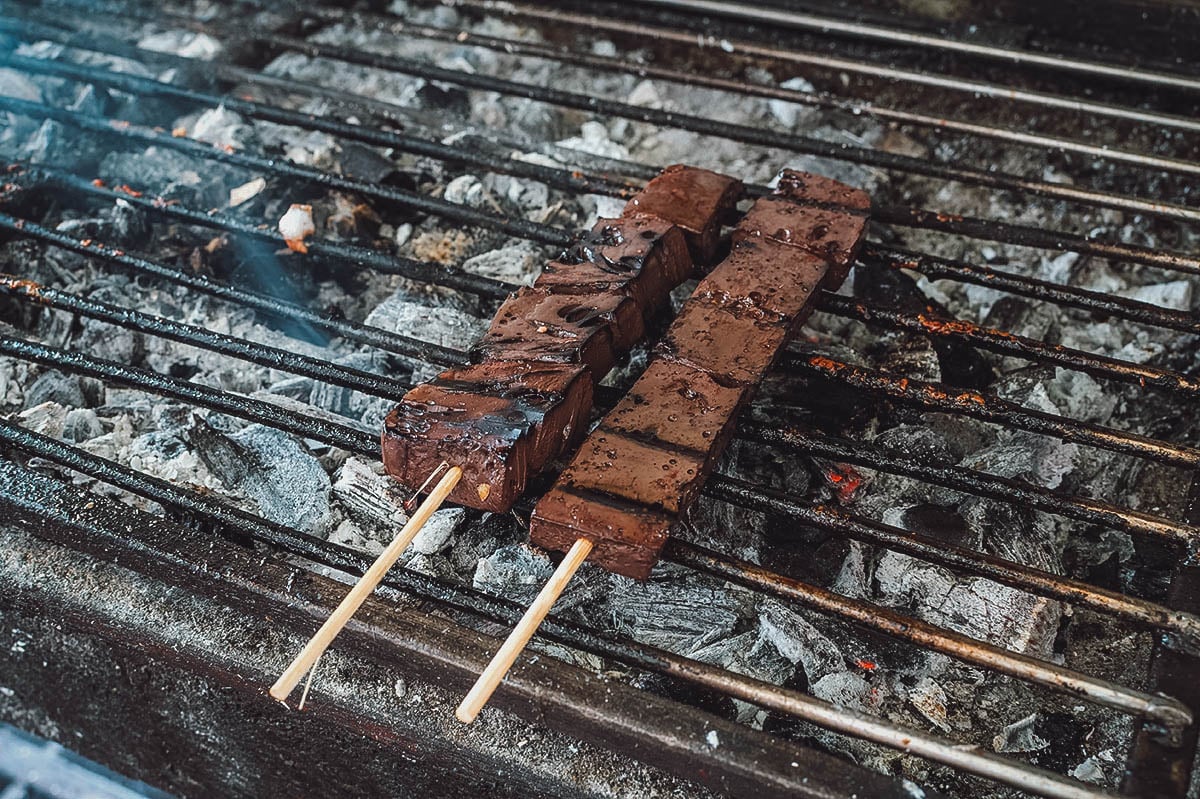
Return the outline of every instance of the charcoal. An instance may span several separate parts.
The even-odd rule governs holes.
[[[641,582],[614,576],[610,601],[618,631],[646,644],[682,654],[690,654],[730,634],[740,620],[739,604],[731,594],[724,590],[699,585],[683,580]]]
[[[522,603],[530,603],[553,572],[553,566],[547,556],[522,544],[501,547],[489,556],[478,560],[472,583],[475,588]]]
[[[29,408],[51,402],[73,408],[86,407],[87,403],[81,379],[74,375],[66,375],[57,371],[42,372],[25,391],[25,406]]]
[[[907,689],[906,694],[908,700],[927,720],[944,733],[951,733],[952,729],[949,723],[947,713],[947,696],[939,683],[930,677],[926,676]]]
[[[441,551],[449,545],[456,531],[462,524],[466,516],[466,511],[461,508],[445,508],[434,513],[412,541],[411,548],[414,552],[425,555],[431,555]]]
[[[66,440],[78,443],[98,437],[104,433],[104,428],[95,412],[90,409],[77,409],[69,410],[63,421],[62,437]]]
[[[499,280],[516,285],[532,285],[541,269],[542,259],[534,246],[528,243],[521,243],[482,253],[465,260],[462,266],[463,271]]]
[[[1035,713],[1009,724],[998,734],[993,738],[992,747],[997,753],[1023,753],[1039,751],[1048,747],[1050,743],[1036,734],[1035,727],[1039,716]]]
[[[374,527],[399,529],[409,517],[403,506],[409,493],[381,471],[376,465],[356,456],[347,459],[342,465],[331,488],[333,494],[347,511],[361,524]]]
[[[773,644],[778,653],[792,663],[802,665],[809,684],[813,684],[828,674],[844,670],[845,666],[844,657],[836,645],[801,615],[778,602],[770,601],[764,603],[760,613],[761,634]]]
[[[18,415],[18,419],[21,426],[40,434],[56,438],[63,436],[68,411],[63,405],[52,401],[46,401],[28,408]]]
[[[880,599],[890,605],[903,607],[922,619],[1019,652],[1045,656],[1052,650],[1061,614],[1059,603],[979,578],[957,578],[947,570],[925,564],[898,553],[886,552],[880,557],[875,573]]]
[[[790,130],[797,128],[798,124],[803,123],[807,125],[820,114],[814,107],[778,99],[770,99],[767,104],[771,114],[783,127]],[[783,81],[779,85],[782,89],[811,93],[815,91],[813,84],[801,77],[794,77]]]
[[[840,707],[859,712],[867,712],[879,706],[883,699],[883,691],[870,683],[858,672],[844,670],[827,674],[810,687],[812,695]]]
[[[1108,784],[1110,780],[1110,774],[1120,773],[1120,765],[1112,749],[1105,749],[1094,755],[1089,757],[1068,772],[1069,776],[1084,782],[1100,785]]]
[[[231,435],[222,434],[205,423],[198,423],[192,430],[191,440],[209,470],[229,490],[243,494],[254,501],[264,518],[313,534],[323,533],[330,521],[330,479],[314,457],[282,431],[256,424]]]

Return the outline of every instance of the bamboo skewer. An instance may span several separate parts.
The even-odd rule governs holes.
[[[458,707],[455,714],[459,721],[468,724],[474,720],[487,702],[552,607],[593,548],[593,544],[589,539],[577,539],[547,583],[527,610]]]
[[[441,505],[463,476],[460,467],[451,467],[389,545],[383,551],[271,688],[269,693],[276,700],[284,702],[303,676],[311,669],[333,640],[367,598],[371,595],[379,583],[432,515]]]

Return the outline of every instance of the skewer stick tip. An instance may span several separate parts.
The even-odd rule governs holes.
[[[353,586],[341,603],[269,690],[270,696],[280,702],[284,702],[304,675],[314,668],[316,662],[361,605],[371,594],[426,522],[438,509],[463,476],[460,467],[450,467],[426,499],[357,583]]]
[[[590,540],[581,538],[576,540],[546,584],[514,628],[466,696],[455,711],[456,719],[465,724],[472,724],[554,604],[563,592],[578,569],[593,549],[593,544]]]

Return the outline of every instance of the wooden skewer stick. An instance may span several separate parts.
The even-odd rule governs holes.
[[[593,548],[593,543],[589,540],[580,538],[575,542],[546,584],[456,710],[456,717],[466,725],[473,721],[487,702],[543,620]]]
[[[269,694],[278,701],[285,701],[303,676],[310,669],[357,610],[370,595],[431,516],[440,506],[462,477],[461,467],[451,467],[401,530],[354,586],[332,614],[270,689]]]

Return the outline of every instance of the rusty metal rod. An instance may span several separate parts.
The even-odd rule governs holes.
[[[450,220],[495,230],[543,244],[566,246],[571,240],[570,232],[551,226],[532,222],[521,217],[507,217],[404,189],[345,177],[298,165],[288,161],[252,155],[233,149],[227,149],[133,124],[125,120],[90,116],[84,113],[0,95],[0,108],[32,118],[53,120],[91,133],[142,146],[157,146],[179,151],[197,158],[229,164],[261,174],[285,176],[323,187],[344,190],[398,204],[419,212],[431,214]]]
[[[397,400],[411,387],[405,382],[389,376],[376,374],[296,352],[214,332],[203,327],[190,325],[48,287],[10,275],[0,274],[0,295],[94,319],[116,326],[172,340],[187,345],[291,373],[374,396]]]
[[[327,420],[318,416],[300,414],[266,401],[240,395],[144,369],[74,351],[57,348],[9,336],[0,336],[0,354],[37,363],[50,368],[112,382],[283,430],[298,437],[312,439],[370,458],[377,458],[379,453],[379,438],[377,433]]]
[[[128,254],[123,251],[92,240],[82,240],[0,212],[0,230],[27,237],[120,267],[133,273],[147,275],[265,313],[320,328],[348,339],[396,354],[442,365],[461,364],[463,353],[457,350],[425,342],[385,330],[318,313],[290,303],[216,282],[201,276]]]
[[[708,574],[854,623],[860,626],[955,658],[962,661],[1071,695],[1133,716],[1154,718],[1175,729],[1189,726],[1192,718],[1191,711],[1173,699],[1134,690],[981,641],[874,604],[843,596],[819,587],[774,572],[746,561],[722,555],[672,537],[664,549],[669,560]]]
[[[1117,506],[1087,497],[1063,494],[1020,480],[1008,478],[958,466],[935,464],[891,454],[882,448],[866,442],[858,442],[798,429],[749,421],[739,423],[739,434],[743,437],[805,456],[816,456],[854,464],[916,479],[973,495],[985,497],[1013,504],[1023,504],[1045,512],[1108,528],[1161,539],[1173,545],[1200,550],[1200,527],[1175,521],[1163,516]]]
[[[929,411],[959,414],[1072,442],[1137,456],[1163,464],[1193,469],[1200,467],[1200,448],[1171,443],[1141,435],[1027,408],[999,397],[915,379],[896,377],[881,371],[846,363],[821,355],[798,355],[793,353],[783,357],[782,366],[787,371],[806,373],[835,381],[875,395],[882,395]]]
[[[651,62],[629,60],[535,42],[502,39],[464,30],[456,31],[371,15],[359,15],[374,27],[419,34],[423,38],[447,42],[465,42],[594,69],[668,81],[749,96],[769,98],[900,124],[996,140],[1040,149],[1067,152],[1148,169],[1183,174],[1200,174],[1200,164],[1050,135],[922,113],[822,92],[799,90],[659,66]],[[740,41],[708,42],[689,32],[620,19],[517,4],[499,4],[486,0],[455,0],[448,5],[475,8],[511,18],[573,26],[706,49],[724,49],[735,55],[749,55],[760,48],[754,42]],[[316,11],[325,18],[325,8]],[[1185,116],[1178,120],[1190,123]]]
[[[1112,794],[1037,767],[880,720],[823,702],[806,694],[757,680],[628,640],[583,628],[551,615],[539,629],[539,636],[638,668],[682,680],[861,739],[903,751],[1054,799],[1111,799]],[[291,554],[359,576],[370,564],[362,554],[255,516],[216,499],[137,472],[64,443],[21,428],[13,423],[0,419],[0,442],[114,485],[229,531],[236,540],[249,536]],[[524,609],[515,603],[404,568],[394,568],[382,585],[455,610],[512,625]]]
[[[862,303],[841,295],[826,292],[818,298],[817,308],[822,311],[870,325],[881,325],[934,338],[967,343],[975,347],[996,353],[1082,372],[1105,379],[1166,390],[1189,396],[1200,396],[1200,380],[1179,372],[1095,354],[992,328],[986,328],[965,320],[948,318],[932,310],[929,314],[908,314],[881,307]]]
[[[780,515],[799,525],[807,525],[901,553],[963,573],[976,575],[1031,593],[1087,608],[1143,626],[1166,631],[1188,642],[1200,642],[1200,618],[1142,599],[1114,592],[990,555],[954,546],[939,540],[859,516],[825,505],[813,505],[789,494],[717,473],[703,488],[706,495],[747,509]]]

